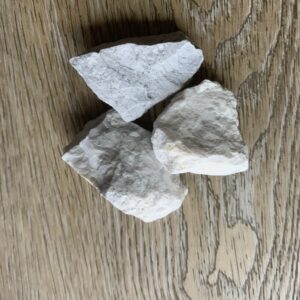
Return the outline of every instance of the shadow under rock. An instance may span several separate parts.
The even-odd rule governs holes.
[[[159,21],[137,21],[125,20],[123,21],[107,22],[96,24],[92,24],[88,26],[79,26],[73,29],[74,37],[78,36],[80,41],[82,41],[82,44],[75,43],[82,52],[74,55],[80,55],[85,52],[89,52],[93,48],[95,48],[102,44],[115,42],[122,39],[140,37],[144,36],[165,34],[173,32],[178,30],[174,22],[169,20]]]

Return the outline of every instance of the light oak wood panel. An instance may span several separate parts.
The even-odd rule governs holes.
[[[297,0],[248,0],[236,1],[214,0],[92,0],[88,1],[2,0],[0,4],[0,124],[1,128],[0,231],[0,299],[238,299],[300,299],[300,124],[299,99],[300,95],[299,6]],[[80,54],[101,43],[125,37],[170,32],[177,28],[186,33],[204,51],[205,62],[194,84],[205,78],[219,81],[238,96],[240,125],[243,136],[250,149],[250,167],[248,172],[223,178],[191,175],[182,176],[190,191],[181,210],[158,222],[147,224],[118,212],[60,159],[63,147],[68,144],[85,123],[105,111],[107,106],[98,101],[67,62],[70,57]],[[152,122],[165,104],[160,104],[137,122],[151,130]]]

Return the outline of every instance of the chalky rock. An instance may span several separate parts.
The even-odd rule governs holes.
[[[232,92],[224,89],[218,83],[205,80],[199,85],[185,90],[175,96],[168,107],[165,109],[155,122],[152,140],[154,152],[157,158],[165,167],[170,173],[175,174],[188,172],[193,173],[219,176],[231,174],[244,171],[248,169],[248,150],[241,137],[238,126],[238,115],[236,109],[237,102]]]
[[[202,50],[198,49],[180,32],[170,34],[122,40],[116,43],[102,45],[100,52],[93,52],[69,59],[71,64],[83,78],[86,83],[99,98],[114,108],[126,122],[132,121],[140,117],[150,108],[156,104],[182,88],[198,70],[203,60]]]
[[[99,190],[101,194],[117,208],[126,213],[141,219],[146,222],[150,222],[161,218],[174,211],[180,207],[187,193],[187,189],[183,186],[178,175],[170,175],[160,164],[156,159],[152,149],[151,138],[151,133],[135,124],[124,122],[116,111],[111,110],[97,119],[87,124],[84,130],[64,154],[62,158],[67,163]]]

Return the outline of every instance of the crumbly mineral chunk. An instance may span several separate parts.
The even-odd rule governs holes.
[[[114,108],[126,122],[132,121],[140,117],[150,108],[182,88],[198,70],[203,60],[202,50],[198,49],[180,32],[176,32],[171,34],[138,38],[131,40],[122,40],[116,43],[104,45],[99,52],[93,52],[72,58],[70,62],[92,90],[99,98]]]
[[[116,207],[125,213],[129,214],[141,219],[146,222],[154,221],[165,216],[180,207],[187,193],[187,189],[182,184],[178,175],[171,175],[166,171],[162,167],[155,157],[152,148],[151,139],[151,133],[135,124],[123,121],[117,112],[110,110],[106,114],[86,125],[85,129],[80,135],[80,140],[75,141],[62,158],[66,162],[75,170],[92,184],[97,187],[102,195]]]
[[[185,90],[175,96],[170,104],[161,114],[155,122],[152,140],[154,152],[157,158],[171,174],[175,174],[189,172],[193,173],[219,176],[231,174],[244,171],[248,169],[248,151],[246,146],[241,137],[238,126],[238,115],[236,109],[237,102],[232,92],[225,89],[218,83],[205,80],[199,85]]]

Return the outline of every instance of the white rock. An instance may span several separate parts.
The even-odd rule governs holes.
[[[147,110],[156,104],[182,88],[191,78],[199,68],[203,60],[202,50],[198,49],[180,32],[178,32],[167,35],[154,36],[132,39],[134,40],[122,40],[116,43],[103,45],[99,53],[93,52],[70,59],[71,64],[83,78],[87,84],[100,99],[108,104],[118,111],[124,120],[128,122],[136,119],[143,115]]]
[[[82,176],[99,189],[101,194],[116,207],[125,213],[129,214],[141,219],[146,222],[153,221],[163,217],[179,208],[187,193],[187,189],[182,184],[178,175],[171,175],[165,171],[156,159],[152,149],[151,140],[151,133],[133,123],[127,123],[123,121],[117,112],[111,110],[97,119],[87,124],[84,130],[62,158]]]
[[[187,89],[176,95],[168,107],[162,113],[154,123],[154,129],[152,137],[153,148],[157,158],[165,167],[170,173],[175,174],[187,172],[218,176],[231,174],[244,171],[248,169],[248,151],[246,146],[243,141],[238,128],[238,115],[236,109],[237,102],[232,92],[224,89],[218,83],[205,80],[200,85]]]

